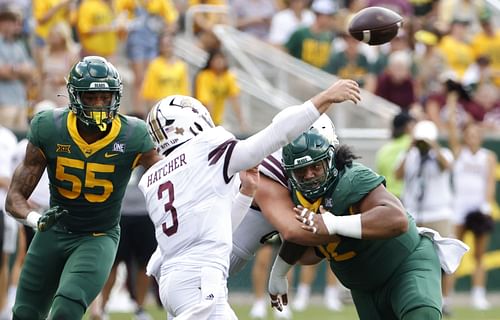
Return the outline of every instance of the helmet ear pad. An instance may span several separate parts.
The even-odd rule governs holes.
[[[160,100],[150,111],[147,117],[148,131],[160,154],[166,155],[174,148],[198,135],[202,132],[214,127],[214,124],[208,111],[202,103],[196,99],[188,96],[177,95],[173,95]]]
[[[93,125],[98,126],[111,123],[118,111],[122,96],[123,86],[121,78],[116,68],[104,58],[96,56],[87,56],[73,66],[69,73],[67,81],[67,86],[69,98],[69,109],[76,115],[79,120],[88,125]],[[82,102],[81,95],[85,92],[112,92],[112,97],[110,105],[101,107],[95,107],[90,105],[86,105]]]

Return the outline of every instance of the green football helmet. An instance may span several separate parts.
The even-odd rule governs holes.
[[[123,87],[121,78],[116,68],[104,58],[97,56],[87,56],[73,66],[69,74],[67,81],[67,87],[70,101],[69,108],[84,124],[89,125],[97,126],[103,131],[106,129],[107,125],[111,123],[117,113],[120,103]],[[112,94],[109,105],[101,106],[84,105],[81,95],[88,92],[111,92]]]
[[[296,139],[287,145],[283,147],[282,152],[283,164],[293,186],[307,198],[311,200],[321,197],[334,183],[338,175],[338,171],[335,167],[335,149],[338,145],[338,141],[335,134],[334,140],[330,136],[325,134],[324,126],[323,128],[313,125],[309,130],[303,133]],[[328,130],[334,134],[333,123],[330,121],[332,130]],[[311,170],[314,174],[310,174]]]

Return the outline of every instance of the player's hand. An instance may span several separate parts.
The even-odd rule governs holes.
[[[251,197],[253,197],[257,189],[259,181],[260,181],[260,176],[258,168],[258,166],[255,167],[244,171],[240,171],[240,175],[241,185],[240,192],[245,195]]]
[[[356,104],[361,100],[361,97],[359,85],[356,81],[348,79],[339,79],[331,86],[326,90],[327,98],[333,103],[338,103],[350,100],[351,101]]]
[[[43,214],[38,221],[37,226],[38,231],[44,232],[51,228],[61,217],[68,213],[68,211],[58,206],[54,206],[46,210]]]
[[[287,295],[288,287],[288,280],[286,275],[278,275],[275,271],[274,273],[274,267],[271,271],[269,280],[268,289],[271,301],[271,308],[275,308],[281,312],[283,310],[283,306],[288,304],[288,299]]]
[[[317,214],[310,210],[299,205],[294,208],[295,214],[296,212],[295,219],[302,223],[301,228],[307,231],[320,235],[330,235],[328,230],[323,220],[322,215],[325,214],[332,214],[326,210],[323,206],[320,206],[320,214]]]

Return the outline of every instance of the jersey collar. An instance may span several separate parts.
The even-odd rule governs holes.
[[[121,121],[118,115],[114,117],[112,123],[111,128],[107,135],[102,139],[96,141],[96,142],[89,144],[81,137],[77,129],[77,119],[76,115],[72,113],[68,113],[67,122],[67,126],[69,134],[73,140],[82,152],[86,158],[91,156],[106,146],[117,137],[120,131],[121,127]]]
[[[296,192],[295,190],[296,194],[298,200],[303,207],[308,209],[316,213],[320,212],[319,211],[319,208],[322,202],[323,198],[321,197],[316,200],[313,202],[312,203],[307,200],[297,189]]]

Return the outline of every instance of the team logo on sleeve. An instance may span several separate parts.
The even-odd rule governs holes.
[[[333,207],[333,202],[332,198],[326,198],[325,201],[325,206],[326,208],[330,208]]]
[[[59,144],[57,144],[56,147],[56,152],[59,153],[71,153],[70,146],[71,148],[71,145]]]

